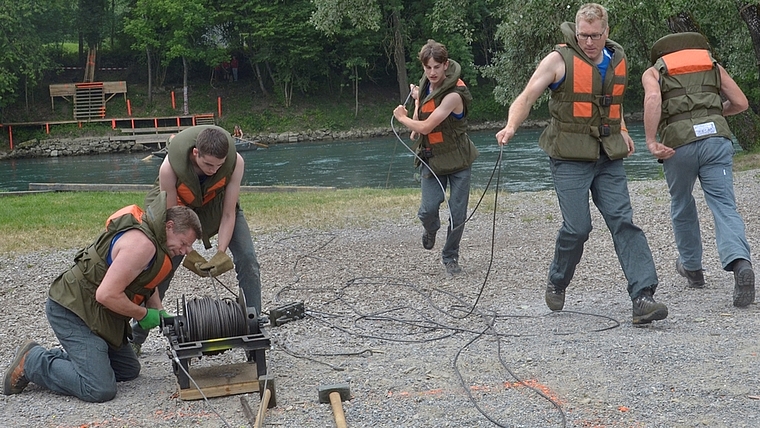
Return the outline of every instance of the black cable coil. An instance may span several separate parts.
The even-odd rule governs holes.
[[[231,299],[224,299],[220,300],[207,297],[194,298],[186,303],[185,314],[187,320],[189,341],[195,341],[248,335],[245,313],[239,304]]]

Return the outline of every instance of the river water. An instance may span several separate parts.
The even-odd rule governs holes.
[[[394,135],[386,138],[357,141],[311,142],[272,145],[269,149],[242,152],[246,167],[243,185],[330,186],[341,188],[402,188],[417,187],[412,154]],[[90,183],[149,184],[154,182],[161,159],[144,153],[25,159],[12,159],[0,161],[0,191],[28,190],[29,183]],[[521,129],[510,143],[503,148],[500,172],[500,189],[511,192],[544,190],[553,188],[547,157],[537,144],[541,129]],[[495,131],[476,131],[470,135],[481,154],[473,167],[472,184],[474,188],[485,188],[498,160],[500,147],[495,143]],[[661,176],[661,168],[645,147],[643,129],[639,123],[628,127],[636,144],[636,153],[624,162],[630,180],[650,179]],[[407,137],[403,143],[411,145]]]

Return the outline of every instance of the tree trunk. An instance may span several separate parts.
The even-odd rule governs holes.
[[[146,45],[147,68],[147,75],[148,79],[147,84],[147,92],[148,105],[152,105],[152,66],[151,61],[150,48]]]
[[[358,69],[356,65],[353,66],[354,80],[355,103],[355,118],[358,117],[359,103],[359,82]]]
[[[186,58],[183,55],[182,59],[184,72],[183,70],[183,111],[184,115],[189,115],[189,110],[188,77],[188,66]]]
[[[737,1],[737,5],[740,15],[744,21],[749,31],[753,45],[754,52],[756,57],[756,63],[758,67],[758,71],[760,71],[760,18],[759,14],[760,10],[756,4],[749,4],[745,1]],[[758,106],[753,106],[754,111],[758,111]]]
[[[261,73],[260,67],[258,63],[252,63],[252,65],[255,71],[259,85],[261,90],[264,95],[268,95],[268,92],[265,87]]]
[[[276,86],[277,84],[276,80],[275,79],[274,74],[271,69],[269,62],[265,62],[265,63],[267,70],[268,73],[271,79],[273,86]]]
[[[756,113],[760,108],[757,104],[750,103],[750,109],[738,115],[728,117],[729,123],[734,134],[740,146],[746,151],[756,150],[760,145],[760,118]],[[749,3],[745,1],[737,1],[736,4],[740,15],[744,21],[749,31],[753,45],[757,65],[760,71],[760,18],[758,5]]]
[[[399,92],[400,98],[399,102],[403,102],[406,98],[409,92],[409,88],[405,58],[405,52],[403,35],[398,11],[394,10],[391,16],[392,27],[394,40],[393,41],[393,53],[397,71],[397,79],[399,87]]]

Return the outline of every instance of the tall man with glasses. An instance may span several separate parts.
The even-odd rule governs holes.
[[[563,220],[556,239],[554,258],[549,268],[545,299],[547,305],[552,311],[563,310],[566,289],[573,277],[592,228],[588,192],[611,232],[618,259],[628,282],[627,290],[632,302],[632,324],[645,324],[668,317],[666,305],[654,301],[653,295],[659,284],[650,248],[642,230],[634,224],[623,159],[634,152],[634,144],[625,127],[622,104],[627,82],[627,65],[623,47],[608,38],[608,18],[606,9],[599,4],[591,3],[581,6],[576,15],[575,24],[566,21],[560,28],[565,40],[541,61],[522,93],[511,104],[506,126],[495,135],[499,145],[507,144],[523,121],[528,117],[531,107],[548,87],[551,91],[549,106],[551,121],[540,137],[539,145],[549,156],[550,166]]]

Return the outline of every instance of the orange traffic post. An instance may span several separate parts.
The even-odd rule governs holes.
[[[8,127],[10,146],[10,150],[13,150],[13,141],[12,126],[9,125]]]
[[[154,127],[157,128],[158,128],[158,123],[157,118],[154,118]]]
[[[131,107],[131,102],[128,98],[127,101],[127,108],[128,116],[132,116]]]
[[[116,129],[116,123],[115,119],[112,119],[111,123],[112,127],[112,129]]]
[[[171,91],[171,97],[172,109],[176,109],[175,92],[173,91]]]
[[[221,97],[218,97],[218,115],[221,119],[222,115],[222,108]]]

